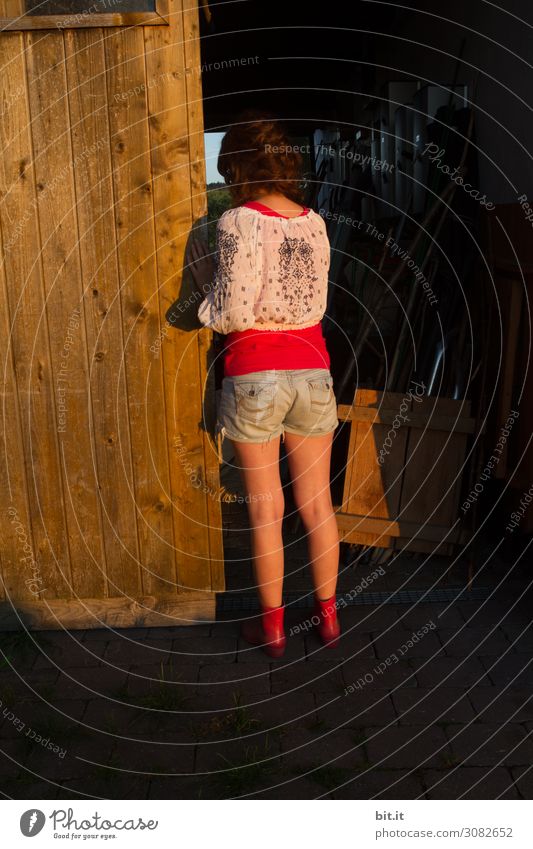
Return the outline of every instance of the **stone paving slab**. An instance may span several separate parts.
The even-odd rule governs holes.
[[[212,696],[195,696],[191,703],[184,705],[181,720],[181,727],[187,730],[192,740],[201,741],[232,737],[245,731],[262,730],[256,715],[261,707],[269,702],[269,697],[261,694],[255,695],[251,694],[234,700],[222,708],[219,697],[215,700]]]
[[[397,655],[381,659],[367,659],[363,658],[347,661],[343,665],[343,673],[348,692],[357,691],[372,685],[383,688],[417,687],[419,683],[413,661],[407,658],[402,658]]]
[[[264,790],[252,793],[250,799],[268,800],[269,799],[278,800],[282,798],[294,800],[310,800],[318,798],[322,791],[321,785],[313,780],[313,777],[308,778],[305,776],[292,776],[288,779],[285,774],[272,777],[270,785]]]
[[[48,780],[60,783],[64,780],[75,778],[85,778],[92,769],[81,757],[77,757],[69,743],[65,742],[63,751],[67,752],[62,758],[36,744],[31,750],[24,763],[25,767],[43,780]],[[89,760],[103,760],[105,751],[108,758],[114,744],[111,739],[106,743],[101,741],[97,743],[93,740],[89,751],[85,750],[84,755]]]
[[[367,764],[367,758],[364,743],[364,736],[360,731],[352,729],[343,729],[339,731],[323,731],[319,730],[315,733],[306,729],[299,728],[283,735],[281,739],[282,763],[286,769],[298,769],[307,770],[317,768],[356,768]]]
[[[183,778],[185,777],[177,778],[173,776],[162,776],[158,777],[152,777],[149,784],[144,783],[143,788],[146,793],[146,798],[153,799],[196,799],[210,798],[205,793],[205,788],[206,783],[202,776]]]
[[[317,717],[328,727],[338,727],[346,725],[351,728],[375,724],[383,724],[396,723],[397,718],[390,691],[370,685],[363,690],[339,696],[329,693],[322,693],[316,694],[317,710]]]
[[[17,722],[10,722],[0,733],[1,741],[18,738],[27,740],[29,745],[28,751],[41,740],[46,740],[50,742],[52,749],[55,745],[60,749],[69,749],[72,739],[80,734],[80,720],[86,710],[86,703],[81,701],[65,702],[59,702],[55,709],[41,702],[34,701],[17,706],[18,711]]]
[[[46,782],[38,780],[33,780],[29,773],[24,779],[10,784],[4,788],[0,785],[0,789],[5,793],[8,798],[25,799],[33,800],[36,799],[50,799],[63,798],[63,791],[60,783]]]
[[[7,701],[6,693],[2,693],[4,700],[0,717],[3,721],[0,727],[0,740],[24,735],[30,729],[39,729],[43,724],[47,726],[51,723],[58,726],[61,733],[65,733],[71,725],[81,717],[85,708],[85,702],[81,700],[56,700],[53,695],[53,690],[48,696],[48,704],[34,692],[29,691],[28,698],[23,700],[17,699]],[[5,717],[3,714],[4,710],[8,711]],[[9,718],[12,713],[14,718]]]
[[[81,641],[84,642],[114,640],[118,640],[122,637],[131,641],[142,640],[148,636],[150,629],[146,628],[114,628],[110,626],[106,628],[87,629],[79,631]],[[167,634],[160,633],[157,639],[163,639],[167,637]],[[152,630],[162,631],[166,629],[153,629]],[[53,632],[44,632],[47,633],[55,633]]]
[[[265,659],[265,655],[261,648],[248,643],[243,639],[239,637],[237,645],[237,663],[254,663]],[[305,661],[307,657],[306,652],[306,645],[302,636],[292,637],[287,639],[287,646],[283,658],[284,662],[291,661]]]
[[[475,628],[466,626],[461,629],[440,629],[438,635],[444,646],[444,653],[451,657],[465,657],[472,654],[478,655],[497,656],[511,648],[511,642],[503,630],[493,626],[485,628]]]
[[[512,767],[510,770],[512,776],[518,793],[521,798],[530,800],[533,799],[533,764]]]
[[[199,666],[195,664],[184,666],[175,667],[171,664],[161,666],[156,663],[152,664],[132,665],[129,670],[125,685],[127,693],[134,701],[138,697],[147,697],[151,694],[168,692],[177,696],[187,696],[195,692],[198,680]]]
[[[508,723],[503,725],[475,722],[467,725],[450,724],[446,726],[445,731],[450,742],[450,746],[455,756],[464,764],[470,766],[493,766],[504,763],[508,766],[513,765],[525,765],[533,763],[533,737],[518,723]]]
[[[189,741],[195,741],[195,735],[189,714],[184,711],[188,704],[184,704],[180,709],[163,711],[151,711],[145,710],[138,721],[133,721],[130,727],[130,732],[132,736],[144,741],[152,741],[157,744],[163,742],[167,739],[171,739],[176,735],[186,735]]]
[[[182,636],[172,640],[172,657],[178,666],[194,664],[232,663],[236,662],[237,642],[237,635],[221,636],[216,638],[201,636]]]
[[[383,604],[378,605],[355,605],[339,610],[338,615],[341,626],[344,632],[362,634],[384,630],[398,622],[400,613],[406,613],[408,609],[405,605]]]
[[[157,665],[168,663],[170,659],[171,643],[168,639],[152,640],[148,643],[142,641],[128,640],[123,638],[107,642],[104,659],[110,667],[120,669],[127,669],[132,665]]]
[[[500,687],[509,684],[516,688],[531,687],[533,684],[533,664],[531,661],[531,657],[523,653],[519,654],[511,651],[499,658],[488,656],[480,655],[479,659],[486,671],[487,676],[493,685]]]
[[[112,697],[119,687],[126,685],[127,672],[110,668],[72,667],[66,667],[61,672],[54,686],[54,699],[88,699],[98,697]]]
[[[486,799],[491,800],[500,799],[516,799],[520,798],[509,770],[502,767],[497,767],[489,770],[477,767],[463,767],[447,770],[423,770],[422,776],[426,789],[426,799]]]
[[[315,695],[311,693],[298,691],[294,693],[284,693],[276,698],[270,698],[249,711],[250,716],[257,720],[266,731],[270,728],[288,731],[295,727],[301,726],[308,727],[316,724],[318,720],[316,710]]]
[[[198,694],[205,696],[210,695],[216,699],[218,693],[223,689],[220,685],[229,685],[232,690],[246,694],[270,694],[270,678],[271,670],[268,662],[264,661],[245,665],[235,664],[204,665],[200,668],[197,689]]]
[[[250,740],[245,739],[219,740],[212,743],[205,743],[198,745],[196,755],[196,774],[207,773],[210,780],[215,779],[216,783],[225,780],[224,774],[235,770],[243,774],[234,778],[242,778],[243,788],[246,787],[246,772],[249,780],[252,773],[258,780],[262,771],[268,772],[270,768],[278,766],[280,750],[278,735],[264,733],[255,736]]]
[[[416,672],[416,677],[420,687],[427,688],[439,683],[443,686],[456,688],[458,687],[489,686],[493,683],[486,672],[486,668],[478,657],[464,658],[440,657],[433,659],[413,658],[411,662]]]
[[[328,793],[327,799],[358,799],[362,800],[373,799],[418,799],[425,798],[423,783],[417,771],[402,769],[377,769],[372,767],[361,771],[353,777],[349,776],[337,785],[336,789]]]
[[[73,642],[67,631],[11,631],[0,633],[0,643],[2,651],[6,658],[1,658],[2,668],[4,663],[18,665],[19,663],[27,669],[31,669],[36,659],[42,652],[46,652],[58,646],[63,646],[68,642]]]
[[[3,781],[7,779],[15,778],[21,771],[30,751],[30,747],[27,739],[23,737],[22,738],[6,740],[2,739],[0,743],[1,760],[0,761],[0,776]]]
[[[444,628],[458,628],[465,624],[466,618],[463,610],[456,601],[444,604],[434,603],[429,603],[421,601],[410,605],[393,605],[396,609],[398,622],[407,630],[413,631],[421,628],[426,624],[434,622],[437,629]],[[480,604],[473,605],[477,608]]]
[[[367,742],[366,744],[369,760],[372,765],[383,768],[403,768],[407,767],[418,768],[433,766],[445,766],[451,761],[452,751],[444,731],[439,726],[431,726],[425,729],[418,726],[395,726],[386,728],[370,727],[365,728]]]
[[[519,652],[526,652],[533,653],[533,623],[517,623],[505,620],[500,627],[501,631],[505,634],[514,651]]]
[[[409,635],[404,627],[398,625],[386,631],[372,633],[372,644],[378,659],[383,659],[395,654],[405,653],[409,658],[416,657],[431,658],[446,654],[435,631],[431,631],[418,638],[418,642],[412,639],[415,628]],[[410,640],[415,644],[411,646]]]
[[[24,665],[14,670],[1,670],[0,675],[0,693],[5,704],[24,701],[32,700],[36,697],[33,691],[37,691],[50,689],[58,680],[60,673],[58,668],[40,669],[27,669]]]
[[[218,622],[206,622],[183,626],[163,627],[160,628],[156,627],[148,628],[145,640],[148,644],[151,640],[169,639],[174,640],[183,637],[189,638],[208,637],[212,635],[214,628],[218,628]],[[123,633],[127,633],[127,628]]]
[[[225,636],[238,637],[240,629],[240,622],[242,618],[246,618],[251,615],[251,612],[236,611],[233,613],[222,613],[217,616],[217,621],[210,626],[210,633],[207,635],[216,638],[221,638]],[[177,639],[182,635],[178,632],[173,636]],[[196,634],[196,625],[194,627]]]
[[[459,601],[458,607],[470,627],[476,628],[500,626],[504,627],[507,622],[516,625],[520,623],[524,626],[531,624],[531,602],[526,597],[517,603],[515,598],[502,596],[497,599],[489,599],[483,602],[466,604]]]
[[[246,711],[252,711],[272,696],[264,692],[245,692],[242,688],[242,682],[237,684],[220,682],[216,686],[216,694],[213,689],[214,685],[208,682],[204,689],[198,689],[198,694],[183,705],[183,710],[189,712],[198,703],[208,703],[214,716],[225,716],[234,711],[237,706]]]
[[[35,660],[34,669],[45,669],[59,666],[59,670],[69,667],[101,667],[109,641],[98,641],[94,640],[89,643],[76,642],[67,638],[63,638],[40,652]]]
[[[131,743],[125,740],[117,740],[112,751],[114,768],[126,772],[138,773],[146,778],[150,778],[155,774],[167,775],[178,774],[188,774],[194,772],[196,742],[187,732],[183,731],[179,733],[166,732],[163,738],[158,742],[151,741]]]
[[[491,688],[481,687],[469,690],[468,696],[481,722],[495,722],[499,723],[533,721],[533,691],[529,688],[519,688],[504,686]]]
[[[465,688],[450,688],[437,685],[433,688],[402,688],[395,690],[392,694],[392,699],[398,715],[398,721],[400,725],[424,725],[467,722],[476,718],[476,714]],[[479,692],[489,690],[491,688],[479,688]]]
[[[350,660],[360,658],[371,658],[375,659],[376,654],[370,633],[357,633],[355,630],[349,634],[345,633],[341,635],[339,643],[336,647],[332,648],[324,646],[315,634],[306,634],[305,641],[308,660],[316,660],[335,659]]]
[[[145,713],[137,707],[133,707],[97,698],[93,698],[88,701],[86,710],[81,721],[87,732],[97,734],[100,730],[110,734],[139,732],[138,720],[144,718]]]
[[[146,799],[149,788],[149,783],[144,777],[122,777],[110,773],[106,775],[99,775],[90,779],[73,779],[64,782],[58,795],[59,799],[92,799]]]
[[[299,662],[288,664],[273,665],[271,672],[272,693],[291,693],[295,695],[299,693],[311,692],[315,693],[328,692],[339,695],[344,689],[344,680],[342,672],[342,664],[334,659],[330,662],[319,660],[312,662]]]

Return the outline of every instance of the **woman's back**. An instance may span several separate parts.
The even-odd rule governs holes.
[[[216,267],[213,291],[208,294],[198,313],[201,322],[223,334],[246,329],[296,329],[313,325],[320,321],[326,309],[330,248],[325,223],[321,216],[308,207],[303,212],[287,217],[258,201],[250,201],[229,209],[220,216],[217,226]]]

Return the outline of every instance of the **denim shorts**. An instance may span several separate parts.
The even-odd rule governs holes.
[[[325,435],[336,429],[338,423],[336,398],[333,389],[333,380],[328,368],[306,368],[289,370],[264,370],[236,376],[223,377],[217,420],[217,434],[235,441],[258,443],[270,440],[287,432],[304,436]]]

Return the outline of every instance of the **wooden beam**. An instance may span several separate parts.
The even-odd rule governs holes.
[[[379,425],[383,424],[392,425],[396,418],[400,427],[417,428],[464,433],[474,433],[475,427],[475,418],[459,418],[452,416],[434,415],[428,416],[427,412],[419,414],[410,412],[405,421],[398,417],[399,410],[383,409],[363,407],[340,404],[337,409],[339,419],[343,421],[359,421]]]
[[[0,630],[19,630],[25,628],[32,630],[46,630],[145,627],[172,627],[180,625],[192,625],[202,622],[216,620],[216,593],[183,593],[176,599],[157,599],[153,596],[141,596],[134,598],[115,597],[117,598],[70,600],[53,599],[40,602],[20,601],[15,608],[10,602],[0,602]]]
[[[432,542],[439,542],[444,540],[448,543],[457,543],[465,541],[465,530],[459,528],[451,529],[447,527],[393,519],[388,518],[370,517],[340,512],[340,508],[336,507],[336,517],[340,540],[350,542],[350,534],[370,534],[378,538],[383,536],[415,538]]]

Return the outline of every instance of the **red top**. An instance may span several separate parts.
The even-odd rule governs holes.
[[[270,369],[330,368],[330,360],[320,322],[314,325],[300,329],[272,330],[261,330],[253,328],[241,331],[235,331],[225,335],[224,354],[224,376],[232,376]],[[258,201],[251,201],[242,205],[258,210],[264,214],[287,218]],[[299,216],[307,214],[309,208],[305,207]]]
[[[330,368],[330,360],[322,332],[322,328],[320,323],[298,330],[257,330],[253,328],[242,331],[235,331],[226,335],[224,350],[224,376],[232,376],[271,369]]]
[[[268,215],[284,218],[290,218],[287,216],[282,215],[271,208],[265,205],[258,201],[250,201],[242,204],[242,206],[251,208],[256,209],[262,213]],[[299,217],[307,214],[309,208],[304,207],[302,212],[297,216],[290,216],[293,217]]]

